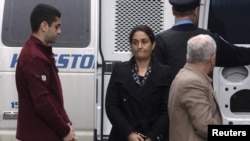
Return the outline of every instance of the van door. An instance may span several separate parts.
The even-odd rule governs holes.
[[[249,87],[250,81],[250,65],[246,66],[240,66],[231,68],[217,67],[214,69],[214,73],[213,79],[214,83],[214,87],[223,117],[223,124],[250,124],[250,105],[249,107],[250,91]],[[210,29],[218,33],[229,42],[239,46],[250,47],[250,42],[249,38],[250,34],[250,21],[249,17],[250,9],[249,11],[250,1],[248,0],[243,0],[239,1],[231,0],[208,0],[204,3],[203,20],[203,24],[200,25],[205,28]]]

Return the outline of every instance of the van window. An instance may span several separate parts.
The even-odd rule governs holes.
[[[227,40],[232,43],[237,44],[250,44],[250,39],[249,41],[250,33],[250,20],[249,16],[250,10],[250,1],[248,0],[210,0],[209,16],[208,29],[211,29],[218,33]]]
[[[2,41],[6,46],[13,47],[18,47],[22,46],[25,40],[29,37],[31,33],[30,20],[29,20],[32,9],[39,3],[46,3],[54,6],[59,9],[62,15],[61,19],[62,21],[61,29],[62,31],[53,47],[74,47],[78,48],[83,47],[87,47],[90,41],[90,0],[74,0],[74,3],[70,0],[28,0],[5,0],[4,10],[3,14],[2,35]]]

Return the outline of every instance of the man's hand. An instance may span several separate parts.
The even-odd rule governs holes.
[[[141,136],[136,133],[132,132],[133,133],[130,133],[128,137],[128,141],[144,141],[144,140]]]
[[[78,139],[75,135],[75,133],[73,127],[70,125],[69,124],[70,130],[70,131],[67,136],[63,138],[63,141],[74,141]]]

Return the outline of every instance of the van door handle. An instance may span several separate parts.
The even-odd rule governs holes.
[[[109,76],[112,72],[113,67],[115,63],[122,62],[120,61],[105,61],[105,70],[104,68],[105,72],[104,70],[105,74],[109,74]]]
[[[18,112],[16,111],[4,111],[3,114],[3,119],[17,119],[18,115]]]

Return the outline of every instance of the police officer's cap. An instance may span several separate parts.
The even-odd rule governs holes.
[[[169,0],[169,2],[173,7],[176,11],[178,11],[182,12],[192,10],[199,6],[200,4],[200,0]]]

